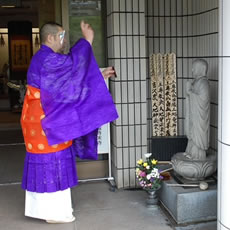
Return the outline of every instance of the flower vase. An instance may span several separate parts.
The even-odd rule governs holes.
[[[160,187],[156,189],[146,189],[147,193],[148,193],[148,197],[146,201],[147,206],[150,207],[158,204],[158,200],[159,201],[157,192],[160,188]]]

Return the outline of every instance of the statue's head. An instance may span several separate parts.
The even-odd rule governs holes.
[[[197,60],[193,61],[192,68],[192,72],[195,77],[199,77],[208,75],[207,74],[208,68],[208,63],[203,59],[195,59]]]

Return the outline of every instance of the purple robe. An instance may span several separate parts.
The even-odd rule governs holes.
[[[102,75],[94,57],[91,45],[84,39],[80,39],[71,49],[68,55],[59,54],[43,44],[40,49],[33,57],[27,75],[27,84],[40,89],[42,107],[46,116],[42,121],[42,127],[48,140],[49,145],[59,144],[73,139],[73,145],[66,149],[54,153],[40,154],[26,153],[22,185],[22,188],[32,192],[53,192],[66,189],[77,184],[76,165],[75,156],[85,159],[97,159],[97,131],[99,127],[118,118],[118,115],[111,96],[108,90]]]

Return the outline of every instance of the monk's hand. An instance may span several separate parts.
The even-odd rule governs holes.
[[[116,76],[116,73],[113,67],[109,67],[105,68],[102,72],[102,74],[105,79],[107,79],[111,77]]]
[[[80,24],[81,29],[83,37],[92,45],[94,37],[94,32],[91,26],[87,23],[86,23],[82,20]]]

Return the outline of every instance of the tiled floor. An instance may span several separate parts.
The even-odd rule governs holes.
[[[114,192],[109,191],[109,185],[106,183],[100,183],[92,183],[82,184],[74,189],[73,190],[73,200],[75,212],[77,219],[77,225],[79,229],[96,230],[103,230],[107,229],[116,230],[124,230],[133,229],[137,230],[142,229],[150,230],[151,229],[168,230],[172,229],[167,219],[158,206],[152,209],[146,208],[145,200],[147,195],[145,191],[140,190],[136,191],[129,190],[117,190]]]
[[[77,218],[76,222],[68,224],[47,224],[43,221],[25,217],[23,216],[24,208],[24,191],[21,190],[20,185],[0,186],[0,229],[3,230],[34,230],[41,229],[45,230],[60,229],[71,230],[75,229],[88,230],[128,230],[130,229],[135,230],[144,229],[148,230],[152,229],[163,230],[171,230],[170,224],[158,206],[153,209],[147,209],[145,203],[146,193],[143,191],[133,191],[117,190],[114,192],[109,191],[109,184],[106,182],[94,182],[82,184],[72,190],[73,203],[74,209],[74,214]]]
[[[159,206],[152,208],[147,208],[145,202],[147,194],[141,190],[117,190],[114,192],[109,191],[109,184],[106,182],[86,182],[88,183],[83,183],[73,189],[72,188],[72,193],[74,212],[76,219],[75,223],[63,224],[48,224],[44,221],[26,217],[24,215],[24,191],[20,189],[20,185],[14,185],[0,186],[0,230],[54,230],[108,230],[162,230],[170,230],[174,229],[179,230],[216,230],[216,223],[212,222],[196,225],[192,225],[181,227],[174,227]]]

